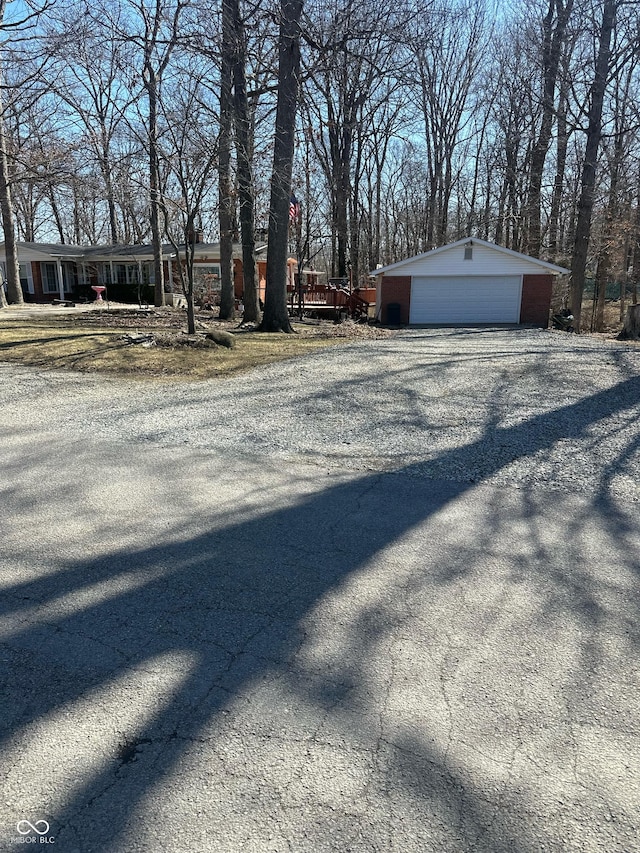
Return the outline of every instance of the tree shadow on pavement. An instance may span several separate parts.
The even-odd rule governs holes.
[[[58,756],[61,778],[43,781],[51,830],[60,849],[85,853],[160,848],[145,821],[173,827],[175,849],[272,849],[251,846],[272,813],[274,837],[296,849],[413,849],[402,841],[403,819],[423,850],[432,831],[440,849],[534,851],[541,826],[532,815],[521,761],[527,734],[525,693],[541,690],[524,646],[505,659],[505,637],[552,639],[574,618],[583,632],[577,645],[590,648],[605,619],[599,609],[614,608],[617,590],[601,591],[598,576],[576,570],[582,553],[577,545],[565,571],[551,556],[557,530],[541,534],[531,527],[540,512],[552,527],[555,510],[525,495],[497,500],[494,490],[478,494],[474,483],[433,480],[428,462],[390,473],[361,476],[312,492],[290,505],[218,524],[203,533],[133,551],[115,549],[97,558],[71,561],[52,574],[4,586],[0,604],[6,627],[2,640],[5,674],[4,746],[22,774],[20,742],[59,727],[58,750],[79,755]],[[508,428],[492,423],[481,440],[451,452],[461,470],[488,441],[499,441],[516,459],[586,433],[595,422],[638,404],[640,381],[636,376],[592,397]],[[346,792],[328,793],[302,781],[310,760],[327,762],[326,775],[345,779],[364,761],[352,808],[335,817]],[[491,691],[470,642],[491,656],[489,671],[512,668],[513,713]],[[107,696],[122,688],[113,708],[136,702],[138,682],[146,707],[110,731]],[[110,751],[82,765],[82,743],[104,724]],[[629,519],[616,520],[616,507],[599,499],[610,541],[619,530],[629,537]],[[209,809],[219,815],[219,839],[199,838],[194,822]],[[569,692],[584,673],[579,655],[558,667]],[[201,790],[183,793],[181,827],[171,797],[194,773]],[[564,752],[537,731],[528,734],[547,756]],[[502,806],[518,778],[519,803],[507,816]],[[483,761],[461,758],[486,740],[489,753]],[[272,750],[261,764],[257,756],[267,743],[284,753],[284,769]],[[484,580],[498,574],[496,589],[470,587],[468,579]],[[458,711],[466,703],[470,719],[466,737]],[[308,793],[306,806],[296,799],[296,779]],[[566,767],[575,766],[575,754],[567,747]],[[625,568],[637,572],[637,563],[630,553]],[[232,749],[246,751],[240,768]],[[337,769],[340,760],[354,763],[350,771]],[[473,716],[484,703],[487,716]],[[307,840],[291,841],[303,829]],[[569,512],[571,501],[557,500]]]

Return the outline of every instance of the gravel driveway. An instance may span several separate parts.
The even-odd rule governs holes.
[[[634,452],[640,428],[636,380],[640,375],[640,349],[611,342],[536,330],[450,330],[407,331],[392,339],[358,343],[266,367],[240,376],[211,383],[132,382],[60,373],[36,372],[1,366],[3,416],[7,422],[48,428],[81,442],[88,437],[159,447],[186,446],[233,454],[312,463],[344,470],[391,470],[410,465],[414,472],[446,478],[519,484],[545,483],[572,490],[598,490],[604,481],[630,499],[638,500],[638,454]]]
[[[46,825],[57,849],[82,853],[288,851],[485,851],[639,851],[640,751],[638,594],[640,590],[640,349],[603,340],[535,330],[409,330],[394,337],[335,348],[224,380],[199,383],[135,382],[0,366],[3,564],[0,579],[0,643],[3,827],[3,850]]]

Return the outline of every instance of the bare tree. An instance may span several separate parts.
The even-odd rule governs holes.
[[[631,297],[633,306],[638,303],[638,292],[640,288],[640,159],[637,165],[637,174],[635,192],[635,215],[632,227],[632,251],[631,249],[632,260]]]
[[[406,55],[399,49],[401,25],[407,18],[399,12],[398,6],[385,0],[374,7],[366,0],[356,2],[340,2],[328,10],[324,4],[308,15],[306,36],[312,48],[305,64],[306,82],[303,103],[307,124],[316,130],[310,137],[317,158],[323,170],[331,202],[332,275],[345,278],[350,270],[357,281],[359,229],[359,183],[363,176],[366,141],[375,126],[373,117],[390,98],[393,103],[399,84],[398,70],[406,61]]]
[[[462,3],[443,3],[430,9],[430,15],[418,18],[410,43],[415,64],[416,83],[415,101],[423,122],[430,182],[429,193],[430,206],[427,236],[428,247],[441,244],[447,240],[449,210],[455,179],[455,159],[470,121],[470,99],[483,56],[487,35],[484,6],[479,2]]]
[[[18,259],[16,240],[14,212],[11,191],[11,182],[7,152],[7,138],[2,100],[1,77],[0,80],[0,205],[5,244],[7,301],[14,304],[22,304],[24,300],[20,283]],[[4,14],[6,0],[0,0],[0,20]],[[2,69],[0,64],[0,75]]]
[[[218,165],[218,193],[219,203],[218,218],[220,245],[221,291],[219,314],[220,319],[229,320],[235,316],[233,256],[235,193],[231,167],[233,132],[233,108],[234,18],[234,0],[222,0],[221,22],[222,26],[220,51],[221,61],[219,92],[220,103],[218,145],[219,152]]]
[[[69,121],[77,121],[84,130],[83,139],[87,151],[92,153],[103,182],[102,197],[107,206],[110,240],[114,245],[120,241],[121,231],[118,219],[114,183],[117,159],[114,153],[114,144],[129,107],[136,96],[131,94],[122,75],[126,66],[123,43],[118,39],[119,22],[117,17],[112,22],[108,17],[97,19],[91,15],[91,9],[84,0],[66,7],[48,34],[56,60],[57,72],[53,77],[52,87],[57,97],[68,108]]]
[[[118,33],[118,37],[129,43],[140,55],[140,78],[145,92],[148,112],[145,123],[148,166],[151,240],[154,258],[154,276],[155,306],[164,305],[164,276],[162,254],[162,181],[159,152],[159,126],[160,92],[163,78],[175,50],[179,43],[181,19],[190,0],[127,0],[128,18],[125,14],[120,22],[120,9],[116,7],[112,21]]]
[[[571,265],[571,307],[574,317],[574,328],[580,332],[582,306],[593,206],[599,147],[602,134],[602,118],[604,99],[610,66],[611,52],[611,38],[615,22],[619,0],[603,0],[602,13],[599,31],[593,81],[590,90],[586,144],[581,174],[581,190],[578,204],[573,253]]]
[[[366,238],[366,271],[374,269],[378,264],[380,259],[382,232],[384,171],[387,165],[389,150],[395,135],[403,123],[403,106],[392,86],[386,85],[381,92],[382,98],[374,107],[369,117],[369,128],[364,128],[358,139],[359,146],[364,147],[363,153],[359,160],[361,166],[356,177],[356,188],[362,179],[364,186],[364,199],[361,200],[364,230]],[[352,236],[351,236],[354,278],[355,283],[359,282],[358,244],[359,222],[357,216],[352,216]],[[360,199],[354,194],[354,202]]]
[[[208,103],[208,95],[211,87],[202,85],[202,69],[196,60],[181,70],[171,93],[163,93],[170,96],[159,101],[166,129],[164,146],[159,144],[158,153],[168,172],[167,186],[161,198],[167,235],[174,249],[178,274],[187,303],[188,334],[195,334],[194,287],[194,262],[196,234],[199,230],[202,205],[209,188],[210,178],[215,171],[218,157],[217,135],[211,131],[217,117]]]
[[[295,141],[295,125],[298,101],[300,65],[300,32],[299,25],[304,0],[280,0],[280,14],[278,88],[269,219],[266,287],[264,312],[259,330],[270,332],[292,332],[287,306],[286,282],[290,200]]]
[[[630,132],[630,112],[631,90],[636,66],[636,62],[632,61],[627,64],[624,75],[617,76],[612,85],[613,138],[611,147],[607,152],[607,168],[609,179],[609,189],[607,201],[603,213],[603,222],[600,236],[600,246],[597,257],[594,300],[591,324],[592,331],[602,331],[604,326],[605,300],[616,246],[625,242],[624,236],[625,226],[620,222],[621,202],[621,191],[623,187],[623,170]]]
[[[21,305],[24,301],[20,281],[16,237],[15,218],[11,193],[11,178],[8,157],[8,144],[2,95],[3,87],[3,58],[0,54],[0,206],[5,242],[7,302]],[[45,10],[46,6],[31,8],[27,2],[26,6],[27,12],[21,20],[6,22],[7,0],[0,0],[0,33],[5,33],[10,30],[29,25]],[[5,305],[5,296],[4,291],[0,300],[0,308]]]
[[[497,91],[492,110],[495,129],[495,142],[492,153],[494,178],[497,183],[495,205],[492,213],[494,220],[494,234],[496,242],[519,252],[524,248],[523,243],[525,218],[526,178],[532,143],[536,101],[532,94],[535,88],[534,73],[528,64],[522,65],[519,60],[520,51],[525,51],[522,34],[511,31],[511,37],[496,51],[500,66],[497,70],[494,85]]]
[[[223,0],[221,10],[221,38],[219,48],[204,47],[205,53],[213,58],[213,51],[219,52],[220,66],[219,88],[220,110],[218,178],[218,222],[220,235],[221,272],[222,284],[220,317],[230,319],[234,314],[233,240],[237,235],[236,206],[239,199],[242,250],[244,322],[258,322],[260,318],[255,255],[255,187],[253,173],[255,114],[260,95],[264,90],[260,84],[250,93],[247,86],[248,40],[240,0]],[[233,149],[236,155],[234,176],[232,165]],[[257,7],[253,7],[251,11],[254,24]],[[203,35],[200,50],[208,39]]]
[[[562,65],[556,115],[555,172],[553,182],[552,198],[549,219],[548,248],[549,254],[553,261],[557,261],[559,254],[564,252],[565,247],[563,237],[564,231],[561,227],[561,216],[565,193],[565,179],[569,141],[572,130],[568,122],[569,76],[568,72],[569,58],[571,49],[568,45],[562,58]]]
[[[246,39],[244,23],[241,14],[239,0],[231,0],[233,16],[233,95],[238,181],[239,211],[243,261],[243,301],[244,307],[243,322],[256,323],[260,320],[260,313],[256,273],[254,221],[254,190],[252,170],[252,118],[247,95],[246,64]]]
[[[532,149],[527,202],[528,232],[527,252],[532,256],[539,257],[541,246],[541,193],[545,162],[551,140],[556,107],[555,93],[567,28],[574,0],[549,0],[547,12],[542,23],[542,47],[541,51],[542,67],[542,113],[538,134]]]

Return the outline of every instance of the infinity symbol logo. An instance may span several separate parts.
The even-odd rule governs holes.
[[[48,822],[45,820],[40,820],[33,824],[27,820],[20,820],[17,825],[17,831],[22,835],[26,835],[34,832],[40,835],[44,835],[48,833],[50,828]]]

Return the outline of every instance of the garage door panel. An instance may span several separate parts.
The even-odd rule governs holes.
[[[521,276],[479,276],[469,277],[440,276],[436,277],[412,277],[410,322],[419,324],[460,323],[518,323],[520,314],[521,292]]]

